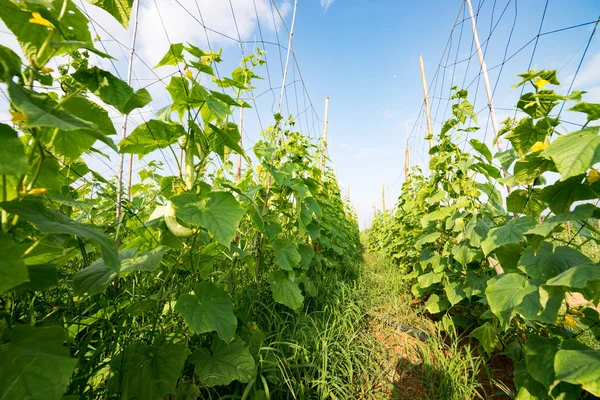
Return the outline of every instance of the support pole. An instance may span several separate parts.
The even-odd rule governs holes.
[[[405,164],[404,168],[405,176],[405,182],[408,181],[409,171],[410,162],[409,143],[409,135],[410,135],[407,121],[405,118],[406,134],[407,138],[406,142],[405,155]]]
[[[291,51],[293,34],[296,16],[297,4],[297,0],[295,0],[294,5],[292,21],[289,36],[288,46],[286,60],[283,77],[283,81],[281,89],[279,107],[279,114],[281,114],[284,96],[285,92],[286,82]]]
[[[240,106],[240,118],[239,122],[240,140],[239,144],[243,149],[242,145],[243,129],[243,112],[244,108]],[[242,154],[238,155],[237,172],[237,181],[240,181],[241,177],[242,161]]]
[[[325,168],[325,164],[327,148],[328,123],[329,98],[327,95],[325,102],[324,126],[323,139],[322,149],[321,164],[321,172],[323,173]]]
[[[350,202],[351,201],[350,194],[350,185],[348,185],[347,192],[348,201]]]
[[[128,200],[130,203],[132,199],[131,188],[132,184],[133,164],[133,160],[134,154],[131,154],[129,158],[128,180],[128,188],[127,190]]]
[[[123,186],[124,154],[120,154],[119,161],[116,201],[116,206],[117,240],[117,247],[119,247],[120,241],[119,234],[122,217],[122,208]],[[137,33],[140,0],[137,0],[136,10],[134,18],[134,24],[129,59],[128,69],[127,84],[131,86],[131,80],[133,64],[133,60],[135,51],[135,44]],[[122,139],[125,139],[127,135],[127,130],[128,114],[123,115],[122,132]]]
[[[382,208],[384,215],[386,211],[385,202],[385,186],[386,185],[382,184]]]
[[[499,152],[503,152],[503,147],[498,137],[498,129],[493,101],[493,97],[488,76],[488,70],[485,62],[478,35],[477,30],[476,22],[471,2],[470,0],[466,0],[472,24],[472,31],[477,52],[481,68],[487,96],[489,111],[490,109],[490,117],[492,126],[496,140],[497,148]]]
[[[420,56],[420,68],[424,93],[424,99],[426,111],[426,115],[427,125],[429,140],[429,149],[433,148],[433,128],[431,118],[429,98],[428,93],[428,89],[424,67],[424,62],[422,56]],[[430,159],[432,156],[430,154]]]

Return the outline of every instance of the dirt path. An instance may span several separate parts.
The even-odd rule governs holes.
[[[509,391],[513,388],[512,377],[512,366],[508,359],[502,357],[486,360],[477,353],[477,344],[469,339],[452,340],[445,334],[437,329],[435,323],[423,309],[423,304],[414,298],[396,268],[388,265],[369,254],[364,254],[365,264],[364,280],[372,294],[372,303],[369,309],[369,333],[381,346],[381,353],[377,356],[385,377],[379,389],[386,394],[384,398],[401,400],[424,399],[437,399],[460,400],[481,398],[488,399],[510,399],[499,386],[506,386],[505,390]],[[430,340],[422,341],[399,328],[400,324],[410,327],[427,335]]]

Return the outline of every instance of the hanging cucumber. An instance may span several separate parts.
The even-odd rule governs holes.
[[[164,215],[164,219],[167,227],[170,232],[174,235],[181,238],[188,238],[192,236],[195,232],[191,229],[183,226],[177,222],[175,210],[172,203],[169,201],[166,206],[166,210]]]
[[[193,190],[195,182],[195,177],[194,158],[193,154],[195,143],[194,139],[193,134],[190,134],[187,139],[186,145],[185,166],[185,177],[184,175],[186,190],[190,191]]]

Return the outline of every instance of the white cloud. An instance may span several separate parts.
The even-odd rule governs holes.
[[[579,72],[576,79],[574,87],[584,90],[591,85],[596,84],[600,82],[600,68],[597,67],[600,63],[600,53],[598,53],[586,61],[583,67]],[[568,82],[573,78],[569,77]]]
[[[321,5],[324,9],[326,13],[327,10],[335,0],[321,0]]]

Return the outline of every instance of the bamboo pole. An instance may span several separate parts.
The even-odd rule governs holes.
[[[322,146],[321,167],[321,172],[323,173],[325,168],[325,164],[327,148],[328,123],[329,98],[328,95],[325,100],[325,106],[324,123],[323,142]]]
[[[240,140],[239,144],[243,149],[242,145],[243,139],[242,141],[243,133],[243,112],[244,108],[240,106],[240,118],[239,122]],[[242,155],[240,154],[238,155],[237,170],[237,181],[240,181],[241,177],[242,161]]]
[[[123,179],[125,153],[119,155],[119,163],[117,187],[116,202],[116,209],[117,237],[116,241],[118,248],[120,243],[119,233],[122,216]],[[127,84],[131,85],[132,72],[135,49],[135,45],[137,33],[139,12],[140,0],[138,0],[136,7],[130,52],[129,58],[128,69]],[[122,132],[122,139],[126,139],[127,133],[128,113],[123,115]],[[132,165],[131,161],[130,165]]]
[[[405,176],[405,182],[408,181],[409,171],[410,162],[409,141],[409,135],[410,135],[407,121],[405,118],[406,136],[407,136],[405,152],[405,164],[404,168]]]
[[[482,72],[490,113],[490,117],[498,151],[503,152],[503,147],[498,137],[498,129],[493,101],[493,94],[490,86],[487,67],[485,62],[478,35],[476,22],[471,2],[470,0],[466,0],[472,24],[472,31]]]
[[[386,211],[385,200],[385,186],[386,185],[382,184],[382,208],[384,215]]]
[[[279,113],[281,114],[284,96],[285,92],[286,82],[291,51],[293,34],[296,16],[297,4],[297,0],[295,0],[294,5],[292,20],[289,36],[288,46],[286,60],[283,77],[283,81],[281,89],[279,107]]]
[[[429,140],[429,149],[433,148],[433,129],[431,117],[430,106],[426,77],[424,67],[424,63],[423,58],[424,57],[420,56],[420,67],[422,82],[424,93],[424,99],[426,111],[426,115],[427,125]],[[430,153],[430,159],[432,156]]]

